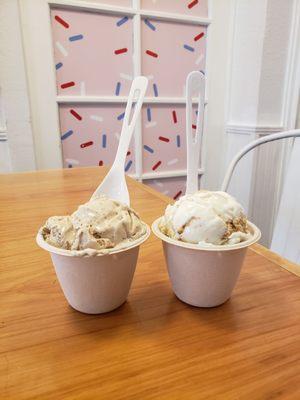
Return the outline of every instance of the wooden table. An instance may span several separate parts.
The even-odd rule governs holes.
[[[1,356],[0,379],[0,399],[139,399],[300,399],[300,278],[278,265],[281,261],[272,262],[272,253],[259,246],[248,253],[242,273],[232,298],[223,306],[212,309],[200,309],[188,306],[177,299],[172,292],[166,271],[160,242],[153,235],[142,247],[133,285],[127,302],[114,312],[96,316],[81,314],[68,306],[60,289],[48,254],[35,245],[35,233],[49,215],[71,213],[78,204],[85,202],[96,187],[104,173],[101,167],[5,175],[1,177],[1,217],[1,263],[0,288],[1,292],[0,347]],[[133,206],[148,224],[162,213],[169,199],[147,187],[129,180]]]

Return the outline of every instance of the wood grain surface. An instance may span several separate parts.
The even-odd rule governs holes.
[[[153,236],[142,246],[136,272],[128,301],[116,311],[102,315],[86,315],[73,310],[66,302],[57,281],[49,255],[35,245],[35,235],[41,224],[50,216],[71,213],[77,205],[88,200],[104,174],[104,168],[83,168],[7,175],[1,176],[0,238],[1,248],[0,288],[1,292],[0,345],[0,399],[138,399],[300,399],[300,279],[263,255],[249,250],[239,281],[231,299],[222,306],[211,309],[200,309],[186,305],[174,297],[167,275],[160,242]],[[132,205],[148,224],[162,214],[169,199],[140,184],[128,179]]]

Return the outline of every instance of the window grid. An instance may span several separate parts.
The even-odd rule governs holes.
[[[133,75],[135,77],[141,74],[141,63],[142,59],[141,48],[141,29],[142,19],[146,17],[156,20],[198,25],[207,27],[206,43],[208,43],[210,19],[209,17],[205,18],[150,10],[141,9],[141,4],[140,0],[132,0],[131,7],[121,7],[98,3],[89,3],[85,1],[77,0],[48,0],[49,6],[58,8],[69,9],[74,9],[78,11],[86,11],[104,14],[128,16],[132,17],[133,21]],[[136,126],[134,135],[135,141],[135,160],[136,170],[135,174],[128,174],[132,177],[140,181],[157,179],[181,177],[186,176],[186,169],[182,170],[178,170],[148,173],[143,172],[142,161],[143,156],[142,135],[142,116],[140,113]],[[95,96],[81,95],[71,96],[56,95],[57,105],[70,103],[75,104],[93,103],[102,104],[125,104],[127,101],[127,96]],[[144,104],[185,105],[185,97],[167,96],[169,97],[148,97],[144,98]],[[204,171],[201,165],[198,170],[199,177],[205,172]],[[208,16],[210,16],[210,0],[208,2]]]

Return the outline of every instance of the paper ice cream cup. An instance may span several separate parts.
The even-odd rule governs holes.
[[[90,255],[82,255],[82,252],[75,252],[54,247],[48,244],[39,232],[36,239],[39,246],[50,253],[57,277],[63,292],[69,304],[75,309],[84,313],[93,314],[105,313],[116,309],[126,301],[131,285],[136,267],[140,245],[149,238],[150,229],[147,225],[147,231],[142,237],[131,243],[128,247],[105,253],[98,253]]]
[[[261,236],[260,230],[253,224],[248,222],[251,234],[251,238],[243,242],[232,245],[211,245],[203,246],[187,243],[170,238],[162,233],[159,228],[160,218],[152,223],[152,230],[157,237],[162,240],[163,248],[168,271],[173,290],[176,296],[184,302],[197,307],[214,307],[222,304],[229,299],[238,279],[247,249],[251,245],[258,241]]]

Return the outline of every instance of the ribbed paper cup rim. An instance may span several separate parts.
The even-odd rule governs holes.
[[[205,251],[228,251],[241,249],[249,246],[255,243],[260,239],[261,235],[261,231],[252,223],[248,221],[248,225],[250,228],[252,235],[248,240],[235,244],[216,245],[210,244],[205,245],[201,244],[194,244],[188,243],[171,238],[162,233],[159,227],[160,220],[164,217],[160,217],[153,222],[151,227],[154,234],[163,241],[176,246],[185,248],[189,249]]]
[[[41,233],[41,228],[36,237],[36,241],[39,246],[45,250],[49,252],[61,255],[72,257],[90,257],[112,255],[126,251],[141,245],[141,244],[147,240],[151,232],[150,227],[145,223],[146,230],[145,234],[133,242],[129,242],[128,246],[121,247],[116,249],[117,250],[109,249],[97,250],[93,249],[79,250],[69,250],[58,248],[47,243],[44,239]]]

